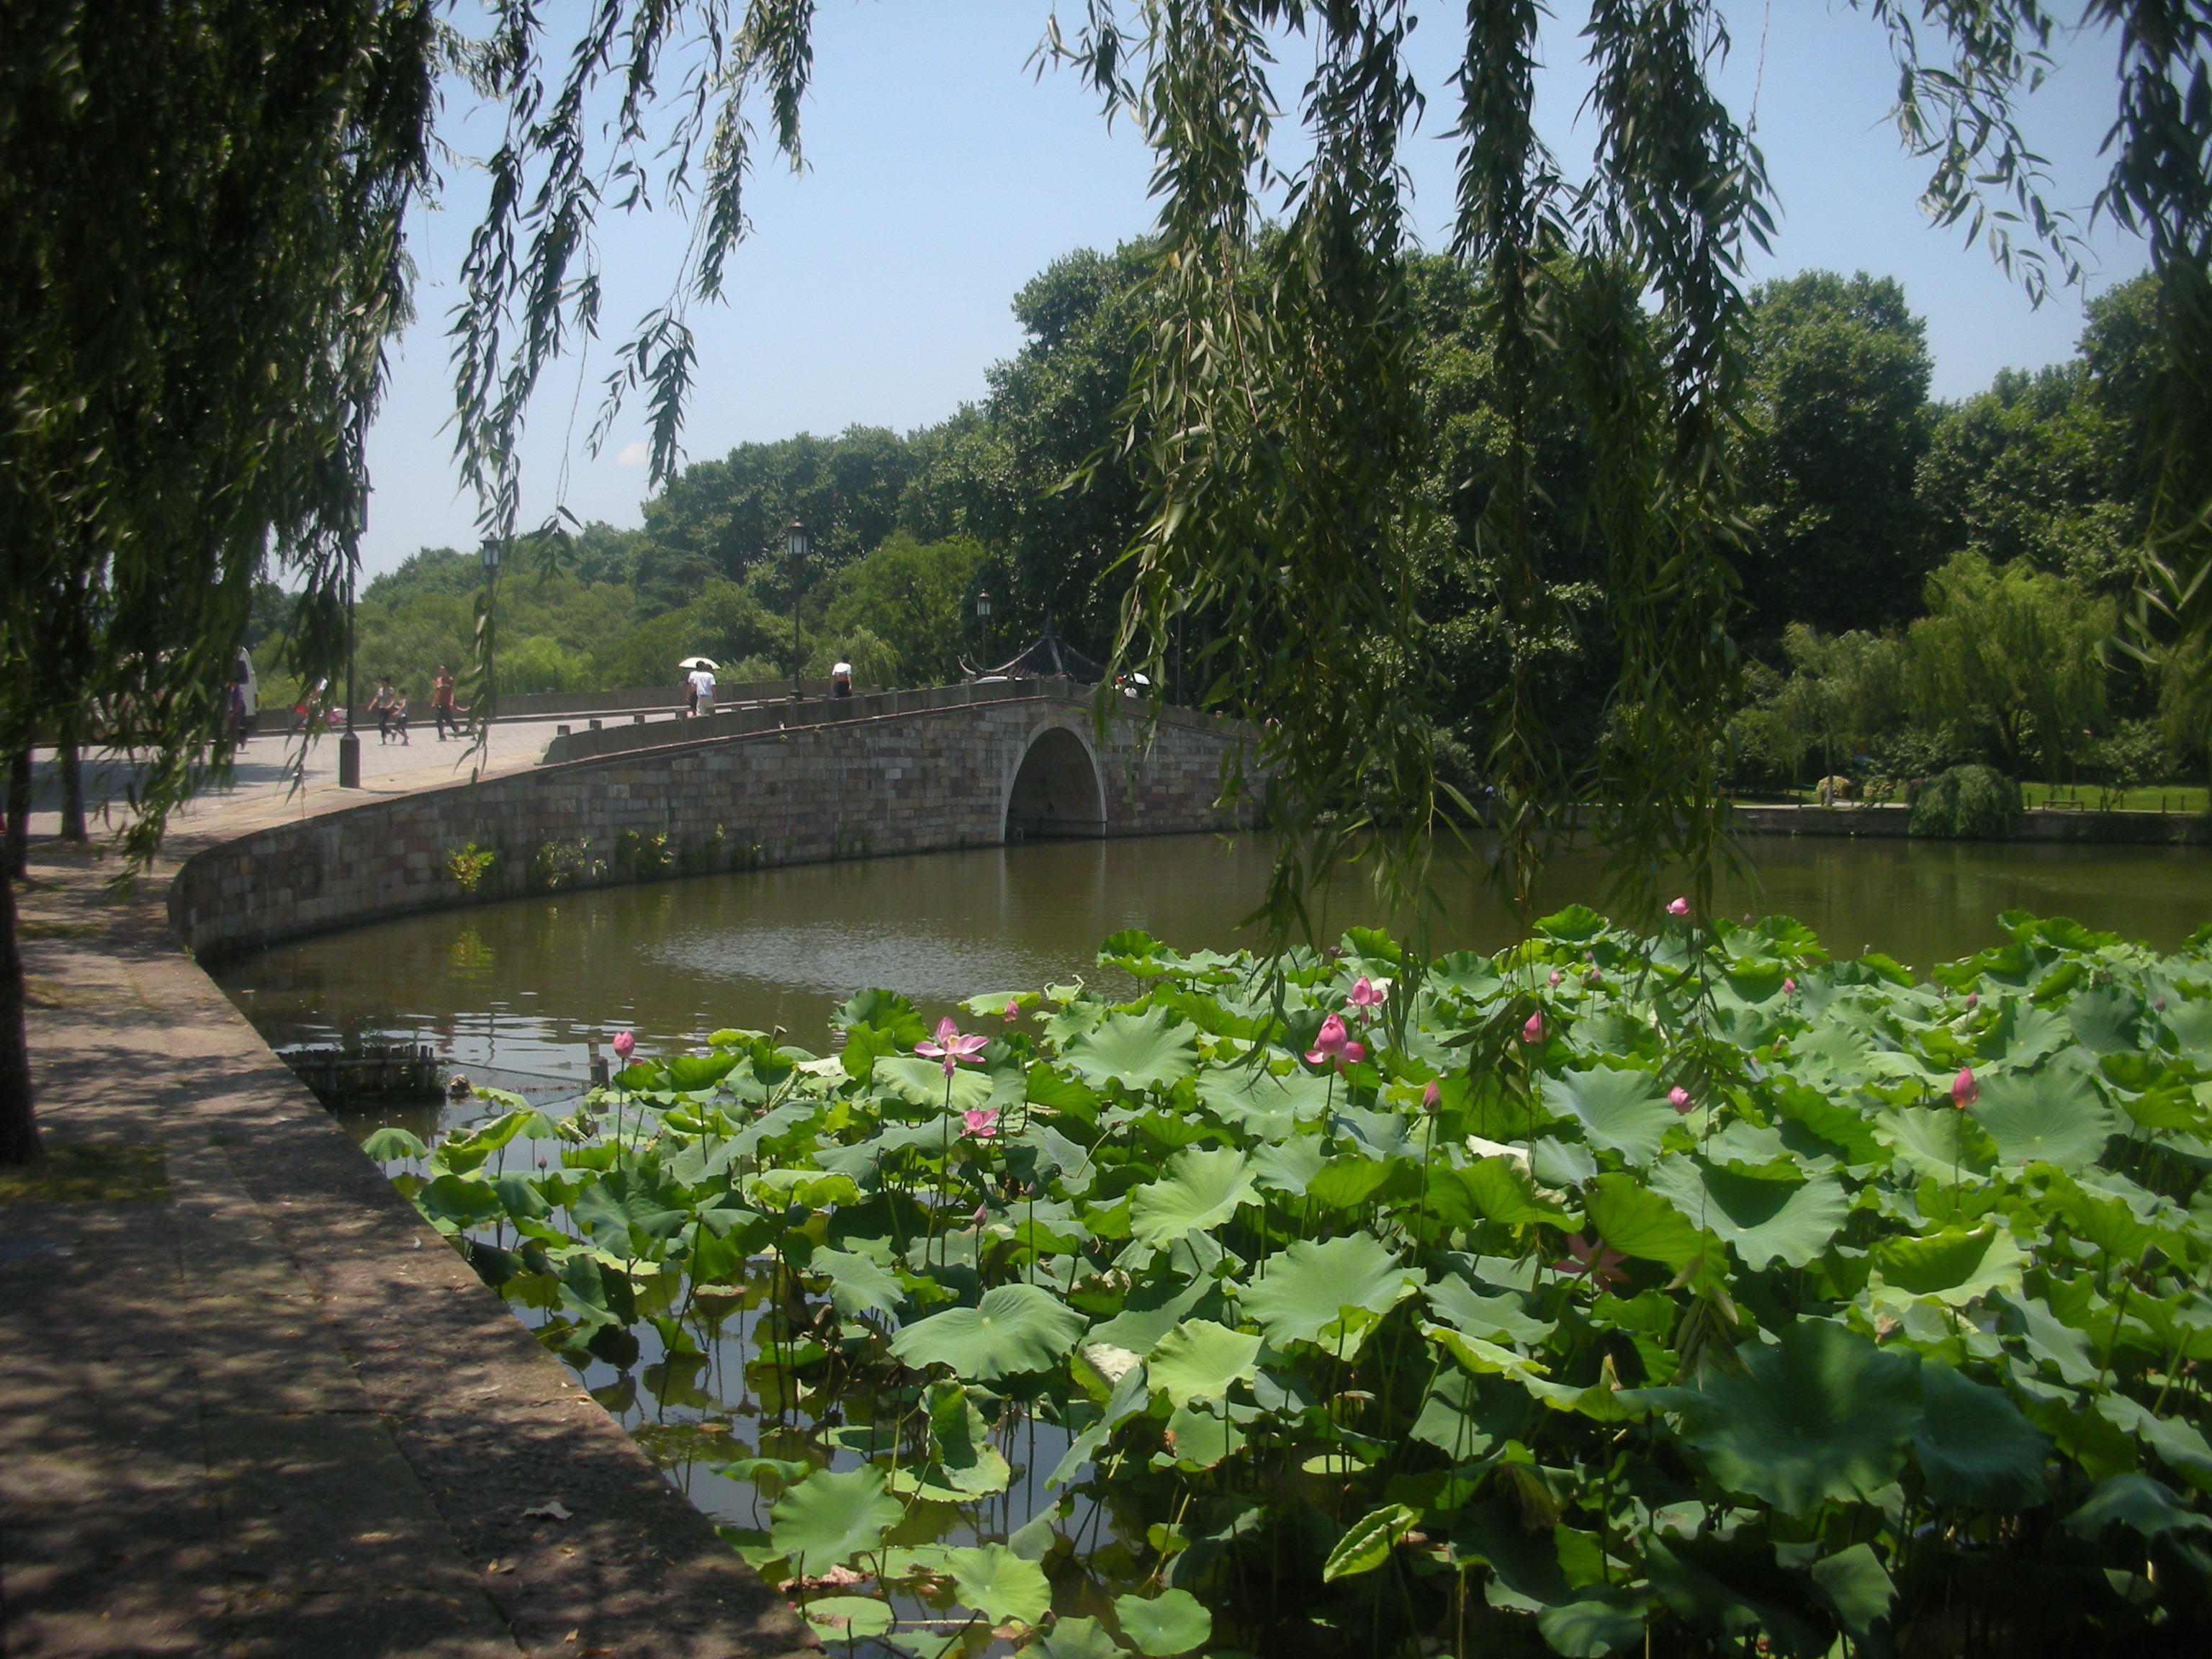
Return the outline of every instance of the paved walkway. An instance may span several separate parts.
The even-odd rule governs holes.
[[[255,1659],[539,1656],[681,1659],[787,1654],[813,1646],[803,1624],[738,1559],[353,1146],[173,940],[161,911],[167,868],[128,900],[110,897],[88,858],[34,845],[32,883],[20,894],[34,1005],[29,1022],[43,1130],[49,1139],[157,1145],[166,1162],[168,1195],[124,1202],[0,1202],[0,1652],[10,1656],[222,1655]],[[261,793],[204,805],[180,823],[178,850],[297,805],[265,784]],[[525,764],[536,748],[519,729],[506,763]]]

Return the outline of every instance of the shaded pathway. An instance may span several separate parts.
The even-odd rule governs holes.
[[[88,865],[47,846],[22,896],[41,1120],[49,1139],[157,1144],[165,1154],[170,1195],[129,1202],[0,1203],[0,1654],[56,1655],[599,1656],[651,1659],[784,1654],[813,1645],[803,1625],[721,1542],[558,1362],[540,1348],[294,1079],[173,939],[161,910],[166,869],[131,901],[108,900]]]

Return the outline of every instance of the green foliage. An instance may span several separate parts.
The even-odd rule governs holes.
[[[2010,837],[2023,807],[2019,785],[1990,767],[1977,764],[1952,767],[1921,786],[1912,802],[1909,832],[1917,837],[2000,839]]]
[[[881,1628],[896,1646],[951,1606],[1003,1624],[1027,1651],[1182,1653],[1212,1641],[1253,1651],[1309,1651],[1328,1629],[1359,1631],[1364,1651],[1407,1652],[1460,1619],[1474,1650],[1693,1652],[1705,1644],[1825,1656],[1842,1638],[1917,1652],[1970,1620],[1997,1645],[2203,1644],[2207,1609],[2212,1273],[2212,930],[2171,958],[2064,923],[2008,915],[2005,943],[1918,982],[1873,963],[1835,961],[1787,920],[1642,937],[1572,910],[1499,957],[1414,966],[1378,934],[1346,939],[1346,957],[1281,959],[1272,987],[1247,979],[1256,965],[1118,934],[1102,956],[1144,970],[1130,1003],[1062,989],[1053,1020],[1007,1025],[948,1091],[904,1000],[866,992],[839,1011],[847,1050],[834,1062],[729,1030],[705,1054],[641,1060],[589,1104],[605,1133],[563,1139],[557,1168],[501,1174],[505,1152],[552,1128],[516,1109],[432,1149],[383,1139],[414,1201],[576,1362],[635,1363],[641,1322],[677,1357],[738,1338],[775,1455],[728,1463],[775,1500],[763,1557],[838,1591],[813,1603],[826,1632]],[[1399,969],[1362,1063],[1326,1071],[1301,1058],[1322,1012],[1343,1012],[1362,963]],[[1533,1000],[1553,1030],[1541,1050],[1486,1051],[1483,1032],[1518,1027]],[[1099,1617],[1050,1619],[1053,1586]],[[1057,1467],[1024,1468],[1030,1431]],[[988,1135],[958,1115],[991,1103]]]
[[[1809,270],[1793,278],[1761,284],[1751,295],[1752,346],[1748,398],[1758,428],[1750,448],[1752,531],[1741,559],[1747,636],[1765,641],[1792,622],[1830,634],[1875,629],[1912,615],[1925,574],[1916,478],[1935,412],[1926,400],[1931,367],[1923,320],[1912,315],[1896,281]]]
[[[974,648],[971,592],[985,556],[981,544],[962,538],[923,545],[900,531],[838,573],[822,625],[854,663],[857,678],[864,684],[924,685],[953,683],[961,677],[963,648]],[[861,660],[869,653],[864,646],[854,655],[854,641],[878,641],[884,655],[872,664]]]
[[[2106,703],[2103,656],[2116,619],[2111,602],[2093,599],[2070,582],[2017,565],[1996,569],[1978,555],[1962,552],[1929,579],[1928,616],[1912,624],[1907,635],[1910,701],[1917,720],[1929,726],[1955,721],[1985,738],[1997,763],[2016,775],[2032,755],[2044,761],[2047,775],[2061,776],[2084,731],[2101,718]]]

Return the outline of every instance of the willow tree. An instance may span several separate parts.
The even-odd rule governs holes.
[[[276,7],[250,0],[182,0],[156,8],[116,0],[10,0],[0,22],[0,753],[20,754],[40,731],[99,727],[142,758],[125,845],[143,862],[169,811],[222,755],[219,735],[252,581],[273,555],[327,601],[350,566],[364,501],[363,442],[381,386],[383,341],[405,313],[401,216],[424,174],[434,30],[419,0],[338,0]],[[35,1157],[11,886],[0,872],[0,1160]],[[301,641],[310,665],[333,656],[332,606],[309,607],[326,625]]]
[[[273,555],[307,588],[299,664],[310,675],[335,660],[366,493],[362,440],[384,384],[383,343],[405,313],[404,212],[427,180],[437,71],[450,66],[506,115],[453,321],[459,460],[493,540],[518,534],[517,436],[548,368],[602,326],[595,228],[606,215],[665,206],[690,213],[696,230],[664,299],[621,335],[593,442],[631,395],[649,404],[653,482],[672,472],[696,357],[688,309],[719,297],[725,262],[743,237],[756,100],[792,166],[811,64],[811,0],[599,0],[562,37],[527,0],[493,0],[480,29],[445,30],[437,0],[14,1],[0,20],[0,368],[9,415],[0,425],[0,749],[92,705],[148,759],[127,841],[138,861],[219,747],[222,693],[252,576]],[[1266,720],[1252,778],[1289,830],[1270,908],[1287,928],[1313,881],[1358,844],[1376,844],[1394,884],[1413,890],[1436,803],[1411,556],[1425,528],[1401,151],[1427,100],[1407,65],[1412,0],[1090,0],[1079,28],[1045,41],[1152,144],[1159,207],[1152,323],[1127,414],[1148,510],[1134,544],[1120,653],[1159,672],[1179,614],[1208,623],[1207,701]],[[1493,711],[1491,767],[1503,790],[1506,884],[1523,907],[1563,801],[1597,799],[1622,896],[1638,906],[1668,860],[1707,886],[1722,840],[1716,750],[1734,687],[1731,444],[1746,385],[1744,264],[1772,211],[1759,154],[1711,86],[1729,42],[1715,0],[1588,0],[1591,165],[1577,185],[1536,137],[1537,0],[1465,0],[1453,98],[1459,154],[1455,250],[1482,275],[1506,397],[1480,534],[1516,642],[1551,629],[1534,519],[1537,388],[1565,376],[1590,414],[1600,475],[1587,527],[1606,550],[1621,672],[1596,776],[1566,777],[1526,675],[1510,675]],[[2151,572],[2169,620],[2212,636],[2212,347],[2206,45],[2212,0],[2088,0],[2087,19],[2118,35],[2121,93],[2103,210],[2144,234],[2162,279],[2166,359]],[[2012,106],[2042,67],[2057,21],[2036,0],[1857,0],[1896,46],[1903,141],[1929,161],[1937,217],[1981,236],[2035,290],[2079,271]],[[0,1158],[33,1149],[10,915],[0,917]],[[1297,39],[1315,64],[1293,106],[1309,159],[1277,171],[1275,50]]]

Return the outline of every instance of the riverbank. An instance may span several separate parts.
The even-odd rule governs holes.
[[[556,1358],[538,1346],[302,1088],[179,946],[163,914],[169,862],[125,900],[107,895],[90,860],[41,843],[21,895],[36,1086],[47,1141],[147,1147],[161,1178],[87,1198],[0,1201],[0,1650],[10,1655],[442,1656],[607,1656],[609,1659],[689,1659],[794,1653],[815,1646],[801,1620],[732,1553]]]
[[[2212,845],[2212,816],[2136,811],[2101,811],[2039,808],[2022,813],[2009,840],[2026,842],[2199,846]],[[1764,835],[1900,838],[1908,836],[1911,809],[1904,805],[1845,805],[1830,807],[1778,805],[1738,805],[1734,814],[1739,832]]]

